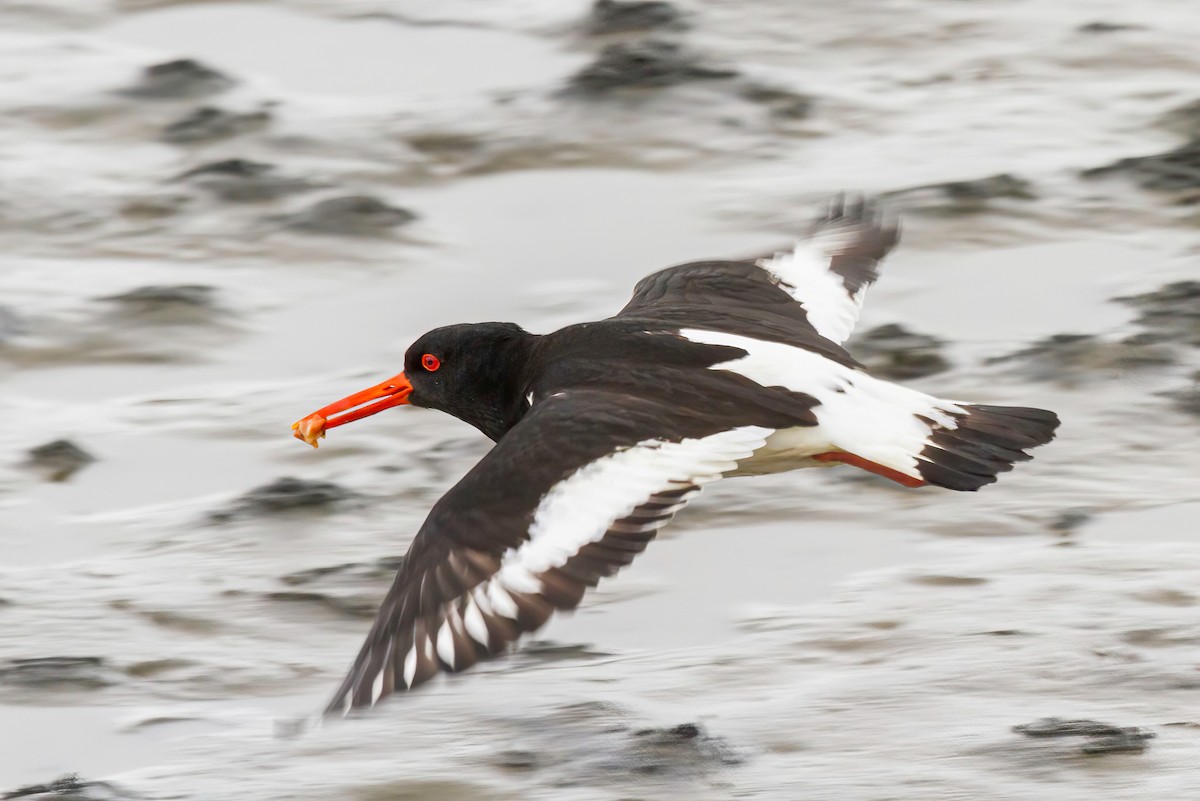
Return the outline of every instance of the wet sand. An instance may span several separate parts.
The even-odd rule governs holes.
[[[16,66],[0,75],[0,144],[12,163],[0,289],[0,397],[7,458],[0,471],[0,789],[42,782],[71,771],[150,798],[495,798],[690,797],[1009,798],[1033,795],[1182,797],[1194,784],[1197,578],[1195,420],[1160,398],[1197,369],[1195,348],[1167,346],[1163,362],[1110,358],[1116,343],[1149,331],[1131,307],[1110,300],[1197,276],[1195,231],[1186,209],[1117,180],[1087,183],[1074,170],[1169,144],[1154,115],[1183,101],[1196,65],[1186,18],[1098,40],[1076,30],[1103,10],[1067,3],[1026,25],[1000,4],[908,9],[906,26],[864,34],[854,14],[765,3],[751,15],[701,3],[682,40],[740,77],[587,99],[561,94],[568,77],[605,45],[581,33],[582,7],[499,12],[450,3],[436,26],[382,17],[337,21],[318,3],[293,10],[230,2],[126,13],[9,11],[3,46]],[[692,506],[645,556],[522,651],[357,720],[280,738],[277,723],[313,714],[350,660],[390,575],[378,561],[402,553],[430,505],[487,447],[473,429],[433,412],[408,410],[340,431],[314,453],[287,436],[292,419],[395,370],[409,341],[429,327],[464,320],[515,319],[536,332],[615,311],[639,276],[670,263],[785,246],[815,197],[836,189],[888,190],[1010,171],[1029,177],[1036,197],[968,203],[937,194],[898,195],[906,236],[868,302],[859,331],[894,322],[941,339],[950,370],[908,383],[945,396],[1056,408],[1065,420],[1060,440],[980,495],[904,491],[843,469],[722,482]],[[1146,753],[1083,757],[1075,740],[1034,741],[1009,729],[1045,716],[1092,718],[1154,731]],[[284,475],[335,482],[353,497],[287,512],[210,516]],[[289,223],[324,199],[365,195],[416,215],[350,220],[347,235],[312,235]],[[266,162],[293,184],[246,175],[261,200],[234,202],[178,175],[229,158]],[[162,141],[164,128],[204,104],[268,119],[186,146]],[[51,482],[23,461],[27,450],[63,437],[96,457],[63,482]],[[185,57],[201,62],[170,79],[180,97],[129,96],[144,66]],[[211,286],[204,302],[158,301],[153,309],[107,300],[147,286]],[[1096,336],[1085,359],[1048,351],[992,362],[1062,332]],[[817,97],[809,117],[786,118],[763,100],[762,85]],[[907,44],[920,31],[938,33],[920,59]],[[32,668],[17,660],[74,658]]]

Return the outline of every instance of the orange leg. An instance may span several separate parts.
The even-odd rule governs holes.
[[[926,485],[925,481],[873,462],[848,452],[837,451],[817,454],[811,458],[823,462],[840,462],[854,466],[891,480],[908,487],[918,487]]]

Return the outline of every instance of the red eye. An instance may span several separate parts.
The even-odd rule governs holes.
[[[440,360],[435,356],[431,354],[424,354],[421,361],[423,368],[431,372],[439,369],[440,365]]]

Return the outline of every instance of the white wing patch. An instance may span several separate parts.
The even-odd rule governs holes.
[[[821,404],[812,409],[819,423],[816,427],[782,430],[770,438],[766,446],[773,451],[794,449],[806,456],[835,449],[844,450],[919,479],[918,457],[932,431],[929,425],[919,419],[918,414],[949,430],[958,427],[953,414],[964,414],[960,405],[882,380],[797,347],[724,333],[684,328],[679,335],[697,343],[737,347],[747,352],[746,356],[713,365],[710,369],[736,372],[765,387],[777,386],[812,396]]]
[[[757,264],[771,275],[789,295],[803,306],[808,319],[818,334],[840,345],[847,339],[857,321],[866,293],[866,285],[852,296],[847,291],[841,278],[829,269],[831,255],[817,246],[819,239],[801,242],[790,252],[759,260]]]
[[[852,293],[846,289],[846,279],[833,270],[834,257],[846,254],[864,234],[867,226],[879,226],[881,221],[863,216],[861,206],[857,213],[845,214],[843,207],[830,214],[836,215],[821,221],[808,238],[797,243],[791,252],[778,254],[773,257],[758,260],[758,266],[768,272],[779,285],[804,307],[808,320],[820,335],[838,344],[846,340],[857,322],[869,285],[873,281],[874,269],[868,279]],[[891,229],[891,239],[874,255],[881,260],[895,240],[895,225]]]
[[[735,469],[738,462],[763,446],[772,429],[747,425],[705,437],[672,442],[649,440],[617,452],[584,466],[550,490],[543,498],[535,513],[527,542],[504,556],[499,572],[488,582],[513,591],[536,592],[542,588],[537,575],[553,567],[561,567],[587,544],[599,541],[616,521],[624,518],[654,493],[710,482]]]

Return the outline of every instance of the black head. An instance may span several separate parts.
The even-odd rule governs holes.
[[[409,403],[446,412],[475,426],[495,440],[517,421],[511,416],[520,405],[520,392],[524,382],[523,372],[531,342],[535,337],[512,323],[489,322],[473,324],[460,324],[435,329],[421,336],[406,352],[404,364],[405,373],[412,387]]]
[[[512,323],[489,322],[474,324],[460,324],[435,329],[421,336],[406,352],[403,372],[375,386],[329,405],[292,426],[296,436],[315,446],[327,428],[350,422],[397,405],[408,404],[441,410],[475,426],[492,439],[497,440],[520,419],[527,407],[522,396],[529,350],[536,337]]]

